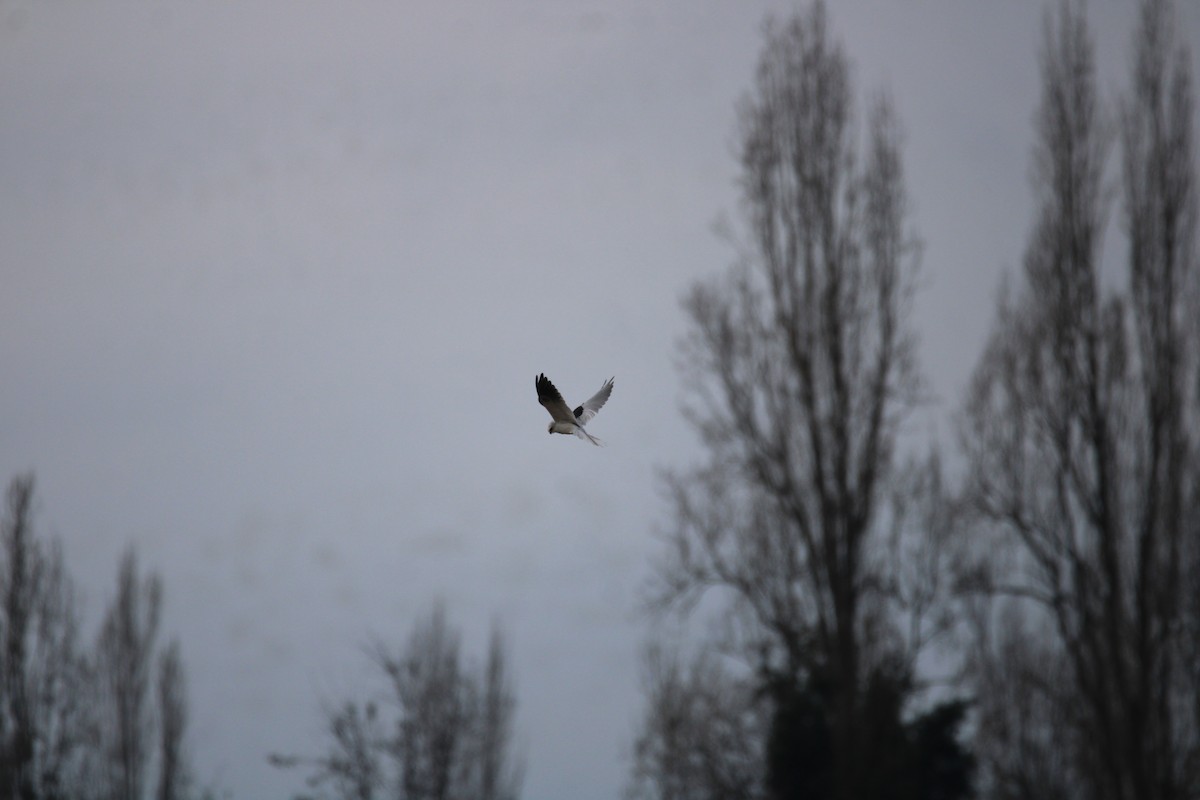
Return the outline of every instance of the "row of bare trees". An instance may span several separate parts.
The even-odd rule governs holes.
[[[58,540],[38,535],[34,527],[34,482],[31,475],[12,480],[0,529],[0,798],[15,800],[174,800],[214,796],[214,790],[196,784],[185,745],[188,719],[185,673],[179,641],[160,642],[163,584],[157,574],[142,575],[132,547],[121,557],[114,595],[90,646],[81,635],[80,607]],[[515,698],[504,639],[495,627],[482,667],[462,657],[460,639],[439,604],[413,631],[404,648],[394,652],[378,639],[366,651],[382,679],[382,691],[362,702],[350,700],[325,708],[326,752],[318,757],[271,756],[277,766],[306,768],[314,796],[352,800],[395,796],[407,800],[516,800],[523,773],[513,742]]]
[[[960,416],[961,473],[945,478],[938,455],[913,458],[899,452],[900,428],[922,398],[909,305],[920,251],[909,224],[897,118],[885,95],[871,103],[860,131],[847,55],[831,34],[820,0],[788,20],[768,24],[754,87],[740,107],[742,224],[733,236],[738,258],[726,275],[696,284],[684,300],[690,328],[681,350],[691,420],[709,456],[698,468],[668,472],[664,484],[674,512],[649,595],[659,625],[700,610],[715,623],[689,656],[656,648],[646,660],[646,709],[635,743],[631,798],[1073,798],[1165,800],[1200,797],[1200,310],[1191,64],[1167,0],[1141,1],[1129,90],[1115,103],[1101,98],[1084,6],[1063,0],[1047,16],[1041,51],[1042,96],[1036,117],[1033,179],[1035,218],[1017,287],[1005,293]],[[1124,245],[1120,258],[1102,258],[1114,198],[1119,203]]]
[[[190,794],[192,783],[184,741],[187,719],[186,684],[179,644],[173,640],[163,647],[158,644],[162,589],[158,576],[140,576],[135,551],[129,548],[120,562],[115,595],[106,609],[98,635],[90,646],[82,640],[78,602],[58,541],[39,536],[33,526],[34,480],[24,475],[10,482],[0,537],[0,796],[17,800],[139,800],[152,795],[159,800],[178,800]]]
[[[367,648],[367,655],[381,679],[379,690],[366,700],[347,700],[325,707],[326,752],[317,756],[272,755],[269,760],[278,767],[306,769],[312,797],[333,800],[372,800],[389,796],[405,800],[517,800],[522,778],[520,760],[513,748],[515,698],[503,636],[493,627],[486,659],[481,668],[462,658],[459,634],[448,623],[443,605],[437,604],[428,618],[415,626],[404,648],[395,652],[378,639]]]

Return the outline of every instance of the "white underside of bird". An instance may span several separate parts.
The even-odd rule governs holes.
[[[600,447],[603,442],[585,430],[585,426],[596,414],[605,403],[611,394],[614,379],[610,378],[595,395],[573,410],[568,406],[555,386],[544,374],[540,374],[535,380],[539,403],[545,407],[552,417],[547,432],[574,435]]]

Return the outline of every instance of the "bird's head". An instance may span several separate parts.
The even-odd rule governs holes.
[[[548,425],[548,426],[547,430],[548,434],[552,434],[554,431],[554,421],[551,421]]]

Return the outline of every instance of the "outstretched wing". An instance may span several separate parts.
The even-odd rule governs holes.
[[[576,423],[575,417],[557,389],[544,374],[540,374],[535,380],[539,403],[543,405],[554,419],[559,422]]]
[[[574,410],[574,416],[580,425],[585,424],[593,418],[608,399],[612,391],[613,387],[614,378],[609,378],[597,393]]]

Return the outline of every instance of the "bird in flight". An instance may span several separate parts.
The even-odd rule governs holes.
[[[572,411],[558,390],[544,374],[540,374],[535,380],[539,403],[543,405],[553,418],[548,427],[548,433],[573,434],[598,446],[602,444],[600,440],[587,432],[584,427],[597,413],[611,395],[614,379],[607,380],[598,392]]]

